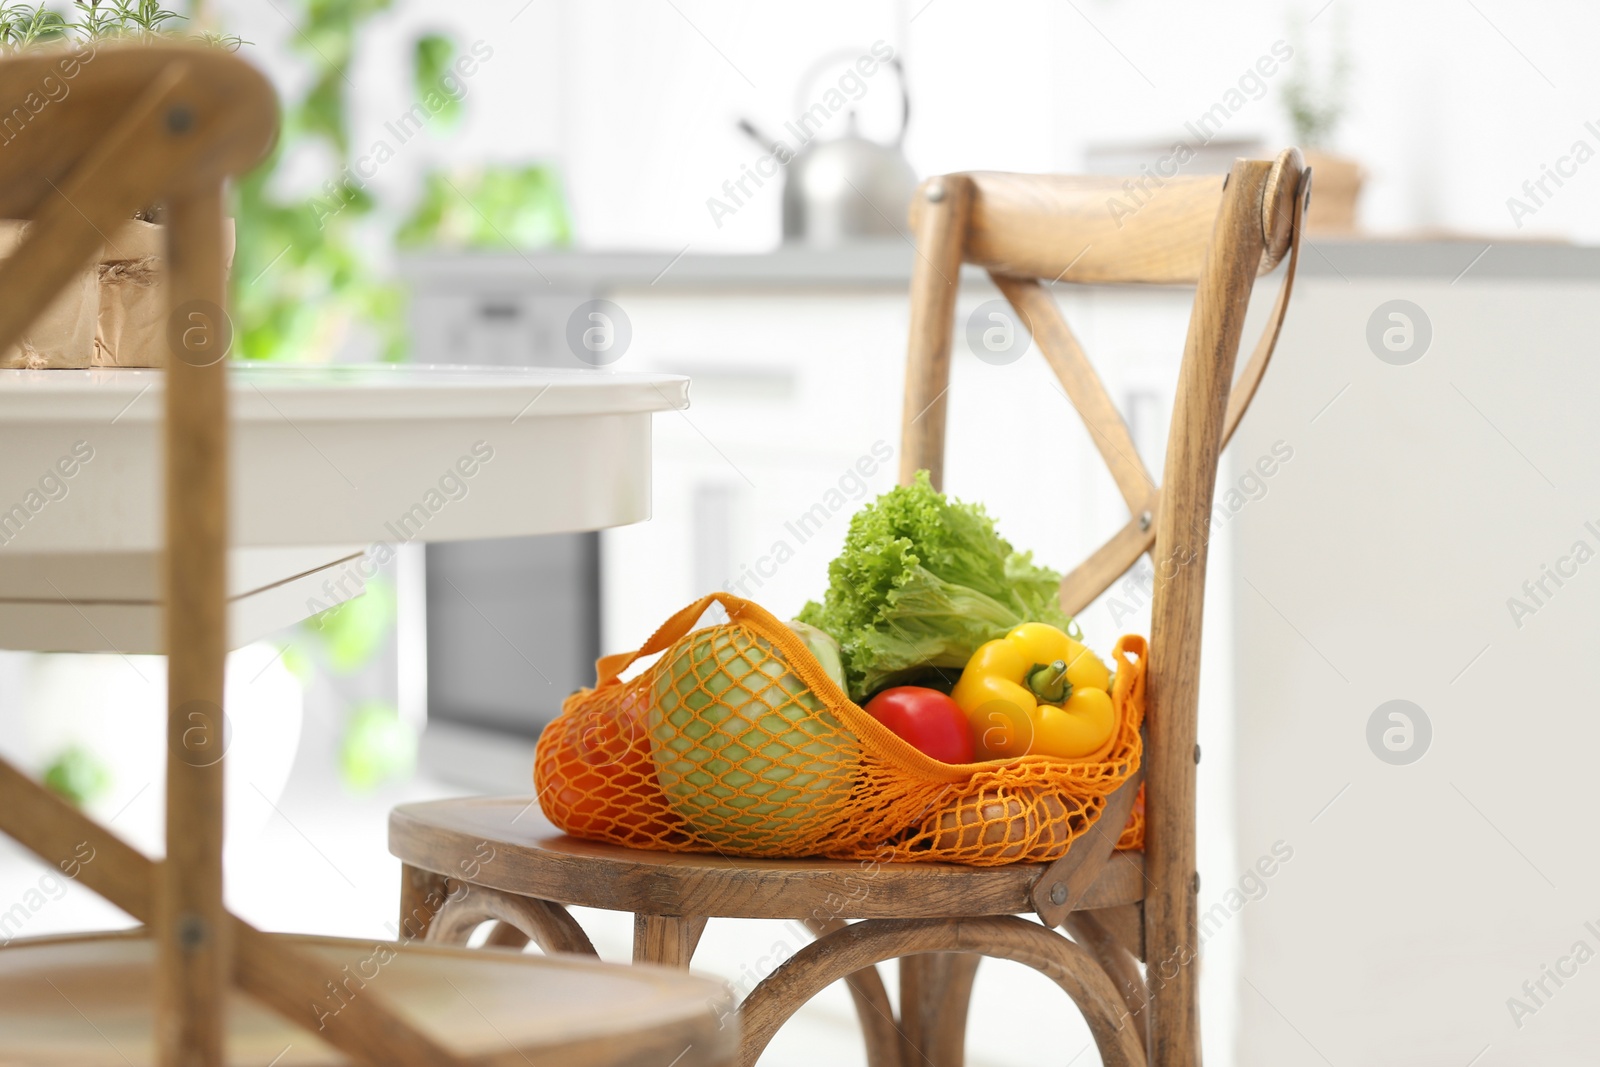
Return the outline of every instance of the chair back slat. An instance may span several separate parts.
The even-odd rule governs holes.
[[[64,180],[93,150],[106,144],[109,119],[125,114],[134,100],[177,65],[185,69],[197,91],[191,116],[197,123],[216,118],[215,124],[170,133],[206,143],[204,164],[168,175],[174,191],[181,192],[190,181],[203,185],[212,174],[240,174],[252,167],[277,137],[276,104],[260,95],[266,86],[258,72],[236,57],[218,49],[176,44],[106,44],[80,50],[44,48],[8,57],[0,65],[0,218],[34,218],[41,204],[60,193]],[[128,179],[141,177],[128,167]]]
[[[1240,159],[1232,168],[1194,300],[1169,431],[1160,514],[1156,518],[1154,590],[1147,689],[1146,802],[1145,868],[1152,884],[1144,900],[1146,943],[1149,959],[1190,959],[1174,982],[1152,989],[1150,1060],[1155,1063],[1199,1063],[1197,954],[1199,942],[1195,799],[1202,619],[1214,490],[1235,363],[1257,267],[1266,250],[1262,206],[1272,164]]]
[[[0,188],[10,190],[11,200],[0,196],[0,217],[30,217],[31,223],[19,248],[0,265],[0,291],[8,296],[0,305],[0,352],[14,343],[55,294],[106,244],[106,237],[162,192],[162,177],[172,163],[158,158],[169,146],[151,138],[151,129],[160,127],[160,115],[196,88],[184,65],[174,62],[109,113],[116,119],[97,139],[82,142],[72,167],[44,186],[44,196],[33,198],[29,185],[39,183],[40,172],[29,172],[35,182],[20,180]],[[57,125],[66,125],[62,140],[69,143],[79,131],[76,109],[63,106],[53,113],[41,112],[43,128],[26,131],[59,153],[61,142],[54,139]],[[0,164],[12,164],[27,157],[32,141],[19,148],[0,147]],[[6,182],[6,166],[0,165],[0,182]],[[7,205],[25,210],[7,212]]]
[[[1085,283],[1193,284],[1198,279],[1221,186],[1220,176],[1176,177],[1159,188],[1147,180],[1141,189],[1138,178],[1076,177],[1024,178],[1011,175],[979,175],[968,252],[970,260],[995,272]]]
[[[1037,280],[994,275],[995,284],[1022,317],[1038,347],[1093,440],[1131,512],[1136,515],[1152,506],[1158,489],[1142,461],[1125,422],[1048,290]]]
[[[1218,175],[1164,177],[1153,172],[1127,177],[1044,175],[977,172],[963,175],[972,190],[969,225],[964,239],[963,258],[996,274],[1089,284],[1196,284],[1200,275],[1225,177]],[[1274,267],[1286,248],[1280,239],[1268,240],[1271,251],[1259,268],[1264,272]],[[924,183],[911,208],[912,231],[917,232],[928,183]],[[945,183],[949,177],[928,180]]]
[[[913,200],[911,223],[916,240],[917,258],[913,265],[906,389],[903,406],[900,481],[907,484],[919,469],[928,469],[935,487],[942,481],[953,318],[972,199],[972,183],[966,175],[954,175],[924,183]]]
[[[1154,515],[1160,510],[1158,504],[1144,512],[1136,513],[1109,539],[1063,577],[1059,597],[1062,608],[1070,617],[1082,612],[1130,569],[1140,558],[1154,547],[1155,539]]]

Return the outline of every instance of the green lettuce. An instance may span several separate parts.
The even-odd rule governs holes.
[[[842,553],[829,566],[829,587],[822,602],[808,602],[798,617],[839,641],[850,696],[858,702],[880,689],[936,668],[946,671],[952,682],[978,645],[1001,636],[1022,622],[1037,621],[1067,629],[1073,625],[1057,601],[1061,574],[1032,562],[1031,553],[1018,552],[999,535],[983,507],[950,500],[932,488],[926,471],[918,473],[913,484],[890,490],[853,516]]]

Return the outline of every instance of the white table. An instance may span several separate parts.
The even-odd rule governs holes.
[[[369,365],[303,366],[239,364],[231,369],[233,499],[231,508],[230,635],[234,648],[361,593],[363,579],[400,544],[598,529],[640,521],[650,516],[651,415],[688,406],[688,379],[674,375],[543,369]],[[162,372],[107,370],[0,371],[0,647],[33,650],[160,652],[161,453]]]

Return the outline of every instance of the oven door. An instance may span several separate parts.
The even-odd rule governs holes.
[[[600,644],[600,549],[598,532],[430,544],[426,549],[427,716],[429,740],[476,737],[476,746],[519,751],[518,763],[570,693],[593,682]],[[445,779],[489,787],[494,776],[480,763],[481,775],[458,759],[437,760],[456,747],[425,743],[424,760]],[[532,764],[521,767],[518,779],[525,784]]]

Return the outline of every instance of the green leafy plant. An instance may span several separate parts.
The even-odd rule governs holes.
[[[111,783],[111,774],[102,761],[85,747],[74,744],[61,751],[44,770],[42,780],[45,787],[78,807],[86,805],[105,792]]]
[[[431,247],[474,248],[566,246],[572,239],[570,217],[558,171],[550,165],[533,163],[426,170],[423,176],[423,192],[419,202],[395,233],[395,245],[403,250]],[[458,52],[455,42],[442,34],[420,36],[414,48],[414,88],[419,101],[426,101],[434,120],[446,129],[458,123],[464,111],[464,90],[455,77],[453,65]]]
[[[1352,65],[1341,21],[1337,27],[1332,59],[1323,78],[1317,78],[1306,39],[1307,26],[1297,23],[1291,27],[1291,37],[1296,59],[1281,92],[1281,97],[1297,143],[1306,148],[1327,149],[1346,111],[1348,89]]]
[[[0,4],[0,53],[8,54],[43,43],[61,39],[66,35],[67,24],[62,16],[57,13],[46,10],[43,5],[11,4]]]
[[[471,171],[431,170],[424,174],[422,198],[393,231],[373,233],[382,220],[379,203],[356,165],[361,158],[350,138],[348,82],[342,73],[353,58],[359,27],[391,6],[391,0],[312,0],[293,40],[317,75],[301,100],[286,102],[284,132],[272,159],[236,184],[237,250],[232,279],[236,353],[246,359],[316,361],[330,358],[356,330],[367,333],[380,359],[399,362],[408,352],[403,290],[393,281],[377,248],[392,239],[396,246],[523,247],[570,243],[571,232],[561,187],[553,169],[541,166],[494,166]],[[464,112],[462,93],[449,91],[449,76],[459,49],[441,33],[417,37],[411,48],[413,89],[419,102],[426,102],[429,127],[442,132],[459,122]],[[319,142],[335,163],[317,193],[297,199],[281,195],[279,173],[286,159],[305,159],[308,142]]]
[[[364,594],[319,613],[301,623],[301,631],[320,645],[329,668],[336,674],[350,674],[362,668],[375,654],[392,629],[396,618],[396,594],[393,584],[379,576],[366,581]]]
[[[393,584],[380,576],[367,579],[364,593],[300,623],[291,642],[282,649],[285,662],[305,686],[314,672],[323,671],[337,692],[354,685],[358,692],[364,683],[359,674],[379,657],[394,630],[396,618],[396,594]],[[358,792],[369,791],[384,783],[408,775],[414,767],[417,744],[416,731],[399,717],[396,707],[384,700],[354,699],[349,701],[337,755],[341,776],[347,786]],[[340,691],[341,702],[349,699]]]
[[[431,171],[424,176],[424,193],[414,212],[402,223],[396,234],[397,247],[409,249],[438,246],[465,248],[568,246],[572,240],[571,224],[560,179],[554,168],[539,163],[521,166],[495,166],[451,172]]]
[[[418,741],[415,732],[400,720],[395,707],[380,701],[367,701],[358,706],[348,720],[340,748],[340,769],[345,784],[356,791],[369,791],[386,782],[405,777],[414,769]]]
[[[291,41],[315,73],[309,86],[299,100],[285,100],[283,132],[271,158],[235,184],[237,251],[231,279],[236,354],[245,359],[315,361],[330,359],[354,329],[365,328],[373,334],[381,358],[393,361],[403,357],[406,345],[402,290],[381,274],[361,231],[377,205],[365,188],[349,179],[353,157],[347,95],[351,87],[344,73],[352,61],[360,28],[371,18],[389,9],[393,0],[309,0]],[[277,189],[284,162],[319,144],[336,164],[317,195],[287,198]]]
[[[101,15],[98,25],[102,28],[99,37],[119,36],[148,41],[167,36],[174,32],[166,28],[170,23],[187,21],[185,16],[164,9],[157,0],[74,0],[80,15]]]
[[[67,40],[83,43],[94,43],[120,39],[144,42],[175,39],[189,39],[232,51],[247,43],[236,35],[205,32],[194,34],[182,33],[178,24],[188,21],[186,16],[167,9],[157,0],[72,0],[72,19],[47,8],[45,4],[0,4],[0,52],[9,53],[56,41]]]
[[[459,122],[465,109],[461,97],[439,91],[451,69],[456,52],[455,43],[447,36],[440,34],[427,34],[418,38],[413,49],[413,80],[416,96],[421,99],[437,93],[442,105],[434,117],[446,126],[453,126]]]

